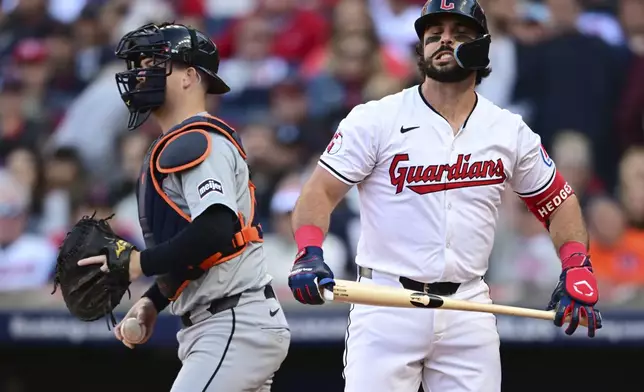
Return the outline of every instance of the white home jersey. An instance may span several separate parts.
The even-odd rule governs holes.
[[[546,190],[555,177],[555,165],[542,147],[540,139],[518,116],[498,107],[479,95],[474,109],[460,131],[455,135],[449,123],[428,104],[420,93],[420,85],[379,100],[356,106],[340,124],[333,138],[320,158],[319,165],[346,184],[359,186],[361,232],[357,248],[356,263],[361,266],[423,282],[447,281],[461,283],[483,276],[487,270],[489,257],[493,244],[499,208],[506,183],[522,197],[534,196]]]

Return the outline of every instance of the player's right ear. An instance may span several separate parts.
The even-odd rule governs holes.
[[[196,84],[201,83],[201,77],[197,71],[194,67],[187,67],[182,74],[181,83],[182,81],[182,89],[186,90],[187,89]]]

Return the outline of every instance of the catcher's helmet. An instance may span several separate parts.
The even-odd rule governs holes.
[[[121,96],[127,106],[130,113],[128,124],[130,130],[137,128],[146,120],[151,111],[163,105],[165,98],[166,79],[172,72],[172,64],[180,63],[197,69],[207,75],[207,94],[223,94],[230,91],[229,86],[217,75],[220,61],[218,49],[214,42],[204,34],[196,30],[180,24],[164,24],[158,25],[150,23],[126,34],[119,43],[115,52],[117,57],[125,60],[127,65],[127,71],[116,73],[116,80]],[[153,62],[150,67],[144,68],[140,64],[144,58],[151,58]],[[144,78],[142,84],[138,78]]]
[[[479,37],[472,41],[460,44],[454,49],[454,56],[457,62],[462,68],[474,70],[485,69],[489,64],[489,48],[491,40],[484,11],[477,0],[428,0],[422,9],[421,15],[415,22],[414,26],[420,40],[422,41],[426,29],[429,24],[437,15],[446,14],[456,15],[467,19],[474,22],[479,31]]]

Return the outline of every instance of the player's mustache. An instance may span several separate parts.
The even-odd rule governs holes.
[[[432,54],[431,58],[435,58],[438,55],[444,52],[448,52],[452,54],[453,56],[454,51],[451,47],[447,46],[442,46],[433,53],[435,54]]]

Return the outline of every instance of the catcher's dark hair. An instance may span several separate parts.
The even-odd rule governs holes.
[[[45,159],[56,160],[71,163],[77,168],[77,172],[70,190],[71,194],[83,194],[88,183],[88,172],[86,164],[82,159],[81,155],[77,148],[65,146],[58,148],[50,153],[48,155]]]
[[[424,47],[422,43],[418,42],[415,46],[415,52],[417,56],[417,68],[420,73],[421,78],[424,78],[425,74],[424,72],[426,64],[424,57],[423,49]],[[489,66],[487,68],[480,70],[476,70],[476,80],[475,85],[479,85],[483,79],[487,77],[491,74],[492,70]]]

